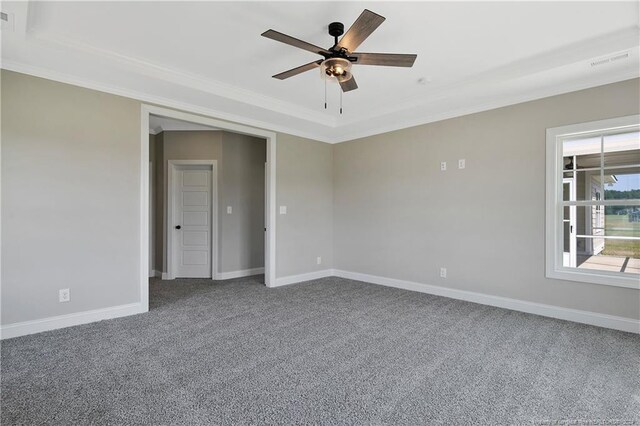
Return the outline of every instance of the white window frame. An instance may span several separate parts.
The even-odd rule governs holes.
[[[546,129],[546,277],[549,278],[640,289],[640,277],[636,274],[619,272],[572,268],[563,266],[563,241],[561,229],[563,216],[562,190],[564,169],[562,143],[566,138],[597,133],[613,132],[627,129],[631,131],[640,128],[640,115],[627,116]],[[593,200],[573,201],[570,205],[583,206],[593,205]],[[620,205],[622,200],[601,200],[599,205]],[[625,205],[640,206],[640,201],[630,201],[624,201]]]

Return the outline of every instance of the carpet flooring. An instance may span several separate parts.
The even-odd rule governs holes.
[[[141,424],[160,425],[241,424],[629,424],[640,422],[640,336],[429,295],[336,278],[328,278],[270,290],[260,284],[262,276],[224,281],[196,280],[150,281],[150,313],[143,314],[2,341],[1,425]]]

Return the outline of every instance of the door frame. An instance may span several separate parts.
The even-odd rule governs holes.
[[[267,181],[265,198],[268,208],[265,209],[265,286],[270,287],[276,286],[276,151],[277,141],[275,132],[229,122],[188,112],[141,103],[140,168],[140,267],[139,271],[140,291],[140,296],[143,312],[148,311],[149,301],[148,274],[149,262],[148,255],[149,247],[148,243],[149,233],[149,135],[149,115],[152,114],[186,121],[201,124],[236,133],[259,137],[266,140],[267,150]]]
[[[164,204],[166,223],[165,222],[166,260],[166,279],[175,279],[175,262],[173,246],[174,240],[173,224],[175,194],[174,182],[175,174],[180,166],[200,165],[211,166],[211,183],[210,193],[211,205],[210,218],[211,275],[210,279],[216,279],[218,272],[218,204],[217,175],[218,171],[217,160],[168,160],[167,171],[167,196]]]

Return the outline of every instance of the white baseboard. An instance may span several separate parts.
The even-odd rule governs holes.
[[[152,270],[150,275],[150,279],[152,277],[158,278],[161,278],[162,276],[162,272],[157,270]]]
[[[318,271],[303,274],[281,277],[277,278],[275,284],[273,284],[269,287],[277,287],[317,279],[323,278],[335,275],[334,270],[330,269]]]
[[[259,267],[261,268],[257,268],[242,270],[227,272],[223,272],[217,273],[215,279],[218,280],[224,280],[236,278],[251,276],[260,274],[264,274],[264,267]]]
[[[160,274],[160,278],[163,280],[169,280],[173,279],[169,274],[165,272],[161,272]]]
[[[602,327],[640,334],[640,320],[585,311],[497,296],[463,290],[454,289],[383,277],[340,270],[334,270],[334,276],[375,284],[441,296],[528,313]]]
[[[141,303],[132,303],[123,305],[57,316],[42,319],[2,325],[0,329],[0,338],[5,339],[47,331],[109,319],[132,315],[146,312]]]

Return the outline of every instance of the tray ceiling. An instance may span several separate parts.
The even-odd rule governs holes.
[[[331,142],[337,142],[508,104],[637,77],[639,28],[638,2],[447,2],[132,2],[3,2],[2,9],[10,14],[11,22],[2,29],[2,67],[216,116],[221,118]],[[324,47],[332,45],[326,24],[338,20],[349,26],[366,7],[388,18],[361,46],[358,51],[415,53],[419,56],[412,69],[365,66],[353,66],[359,89],[344,95],[344,115],[338,115],[338,86],[329,85],[329,109],[324,109],[324,82],[315,70],[284,81],[273,79],[272,75],[316,59],[315,55],[260,37],[261,32],[271,28]],[[605,59],[621,51],[625,56],[617,61]],[[604,58],[603,64],[590,64]]]

